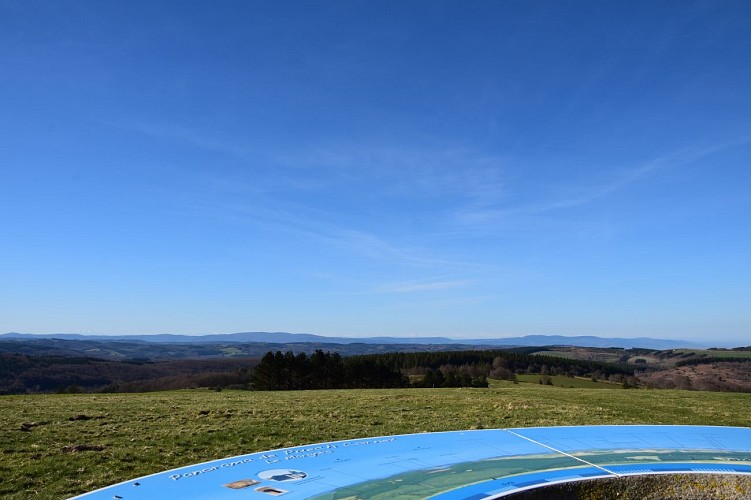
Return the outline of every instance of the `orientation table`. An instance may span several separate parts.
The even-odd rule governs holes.
[[[494,499],[525,490],[552,484],[580,480],[649,474],[701,473],[724,474],[751,474],[751,429],[742,427],[629,425],[625,426],[575,426],[473,430],[386,436],[321,443],[247,454],[183,467],[127,481],[75,497],[82,500],[133,500],[167,498],[194,499],[314,499],[318,500],[420,498],[441,499]]]

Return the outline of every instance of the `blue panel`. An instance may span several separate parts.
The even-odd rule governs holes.
[[[380,495],[386,497],[419,493],[437,499],[496,498],[512,492],[545,484],[624,474],[691,472],[725,472],[751,474],[751,429],[727,427],[661,426],[589,426],[503,429],[417,434],[338,441],[249,454],[185,467],[129,481],[77,497],[84,500],[121,498],[127,500],[164,498],[199,499],[266,499],[270,498],[334,500],[348,496],[370,497]]]

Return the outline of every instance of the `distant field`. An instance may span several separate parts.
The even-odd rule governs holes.
[[[639,363],[643,363],[650,366],[664,364],[665,367],[674,365],[677,360],[672,358],[665,362],[658,358],[653,356],[647,355],[640,355],[629,358],[628,363],[634,364]]]
[[[693,353],[697,356],[703,356],[715,358],[728,358],[735,359],[739,358],[746,359],[751,359],[751,351],[713,350],[700,350],[680,349],[673,352],[686,354]]]
[[[575,352],[567,351],[545,350],[542,350],[531,353],[537,355],[542,355],[546,356],[559,357],[569,359],[576,359]]]
[[[568,388],[612,389],[620,389],[622,384],[598,381],[594,381],[590,379],[576,377],[560,376],[548,376],[553,386]],[[525,383],[540,384],[540,381],[545,379],[545,375],[533,374],[517,375],[517,380],[521,383]]]
[[[142,475],[199,462],[251,452],[315,442],[380,435],[465,429],[534,426],[615,424],[685,424],[751,426],[751,394],[663,390],[615,390],[569,389],[535,384],[496,382],[489,389],[421,389],[261,392],[199,390],[135,394],[89,394],[17,396],[0,396],[0,497],[12,499],[39,498],[63,498]]]
[[[628,351],[612,348],[596,348],[574,347],[555,347],[551,348],[545,348],[534,352],[533,354],[554,357],[602,362],[609,363],[617,363]]]

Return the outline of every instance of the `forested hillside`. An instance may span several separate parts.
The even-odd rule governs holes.
[[[317,349],[310,356],[304,352],[269,351],[261,358],[245,358],[155,361],[141,360],[115,361],[84,357],[38,356],[0,353],[0,394],[59,392],[129,392],[201,387],[277,390],[359,388],[487,386],[487,378],[513,380],[520,373],[533,373],[547,376],[564,375],[633,383],[634,366],[524,353],[506,350],[399,353],[346,356]]]
[[[140,360],[112,361],[82,357],[40,356],[0,353],[0,394],[44,393],[57,392],[138,392],[196,387],[225,387],[234,386],[245,387],[249,383],[251,366],[258,361],[253,359],[185,360],[154,362]]]

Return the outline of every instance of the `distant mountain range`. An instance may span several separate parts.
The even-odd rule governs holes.
[[[443,337],[331,337],[301,333],[273,332],[243,332],[241,333],[198,335],[179,335],[167,334],[145,335],[96,335],[61,333],[57,334],[36,334],[8,333],[0,335],[0,340],[21,340],[48,339],[102,341],[144,342],[162,344],[201,344],[254,343],[277,344],[320,344],[445,345],[510,347],[533,346],[564,346],[638,348],[661,350],[682,348],[699,349],[711,347],[736,347],[725,343],[715,344],[666,339],[645,338],[612,338],[589,336],[531,335],[516,337],[473,339],[455,339]]]

